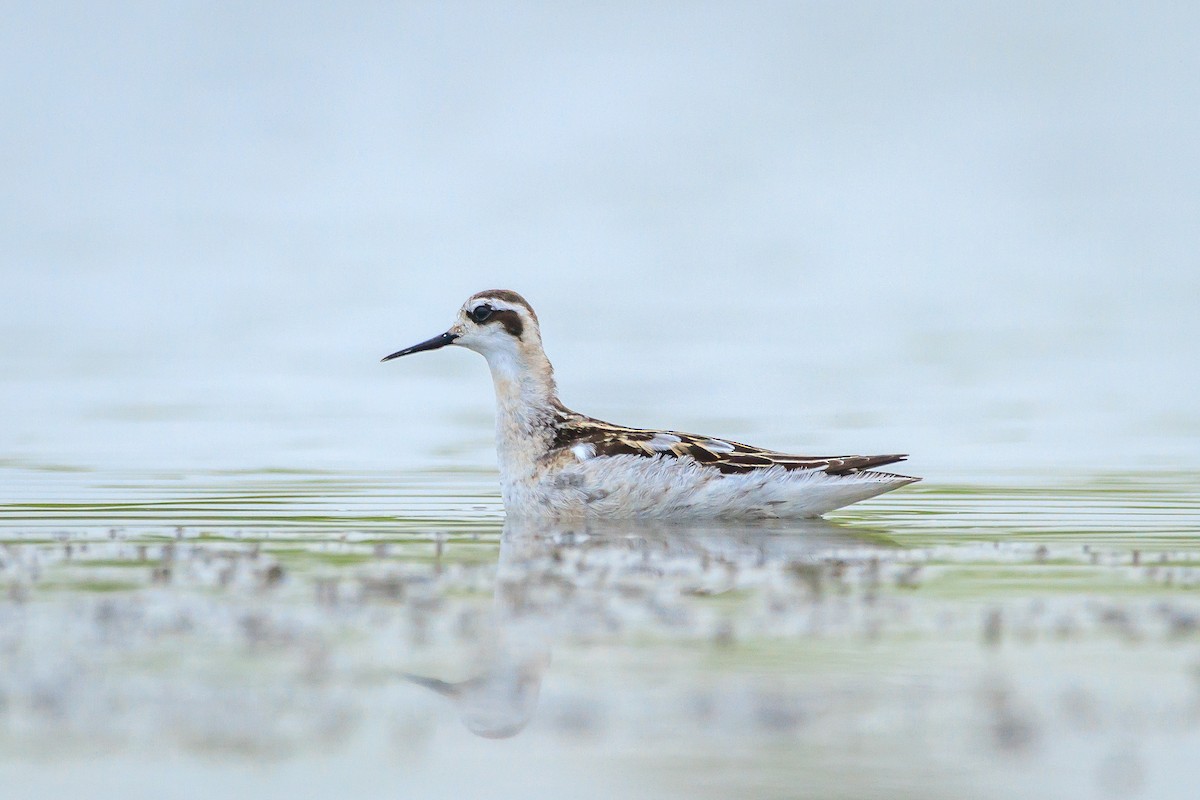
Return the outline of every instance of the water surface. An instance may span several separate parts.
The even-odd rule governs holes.
[[[98,769],[104,791],[123,792],[144,779],[223,781],[242,790],[321,796],[359,774],[365,796],[468,792],[481,784],[502,795],[553,789],[582,797],[609,793],[791,796],[799,779],[813,795],[926,792],[1005,796],[1017,791],[1086,797],[1113,792],[1173,796],[1192,771],[1184,756],[1200,732],[1200,535],[1195,474],[1108,476],[1058,485],[920,485],[817,521],[744,525],[646,523],[545,525],[504,522],[491,473],[462,471],[404,474],[221,473],[96,475],[9,467],[25,492],[55,501],[5,503],[3,551],[3,771],[13,780],[43,787],[70,785],[73,771]],[[41,770],[68,768],[53,782]]]

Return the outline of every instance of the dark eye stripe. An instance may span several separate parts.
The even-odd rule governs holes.
[[[487,324],[500,323],[505,329],[507,333],[515,338],[521,338],[524,331],[524,324],[520,315],[517,311],[508,309],[495,309],[491,305],[484,303],[472,309],[469,314],[472,320],[480,324]]]
[[[492,314],[489,323],[498,322],[503,325],[509,335],[515,338],[521,338],[524,328],[523,322],[518,312],[511,310],[498,310]]]

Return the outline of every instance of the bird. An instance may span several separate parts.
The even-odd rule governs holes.
[[[384,362],[449,346],[461,346],[483,355],[489,366],[496,396],[496,439],[502,498],[506,515],[522,518],[569,519],[637,518],[678,519],[811,519],[842,507],[915,482],[921,479],[874,469],[907,459],[906,454],[821,456],[792,455],[713,436],[614,425],[571,410],[559,400],[553,368],[544,350],[538,318],[530,303],[513,290],[495,289],[478,292],[465,301],[448,331],[383,357]]]

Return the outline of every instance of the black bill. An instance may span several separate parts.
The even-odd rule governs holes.
[[[458,338],[458,335],[447,332],[415,345],[393,353],[381,359],[382,362],[419,352],[438,349],[448,345]]]

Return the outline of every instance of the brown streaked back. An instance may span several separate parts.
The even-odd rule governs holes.
[[[804,456],[780,453],[732,441],[674,431],[661,431],[627,428],[607,423],[561,408],[558,412],[551,449],[560,451],[580,445],[590,446],[594,456],[632,455],[646,457],[691,458],[702,465],[714,468],[724,474],[744,474],[755,470],[779,467],[789,471],[815,469],[834,475],[849,475],[880,466],[906,460],[905,454],[872,455]]]

